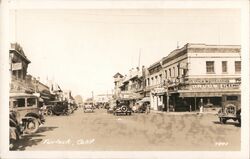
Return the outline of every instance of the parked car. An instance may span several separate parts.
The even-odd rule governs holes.
[[[119,100],[121,101],[117,101],[116,105],[113,110],[113,114],[116,115],[130,115],[132,114],[132,110],[129,105],[128,101],[124,100]]]
[[[218,115],[221,124],[226,124],[227,120],[233,119],[231,120],[238,121],[241,125],[241,96],[239,95],[223,95],[222,98],[222,109],[219,110]]]
[[[24,129],[24,125],[18,122],[17,115],[17,113],[16,112],[11,110],[9,113],[9,148],[10,150],[15,149],[15,145],[16,143],[21,137],[23,133]]]
[[[133,112],[138,113],[145,113],[146,112],[148,107],[150,107],[150,102],[146,101],[139,100],[141,101],[136,102],[135,106],[133,108]]]
[[[22,126],[23,128],[23,132],[29,134],[34,133],[38,130],[39,126],[45,122],[45,120],[44,116],[40,113],[40,109],[38,106],[38,97],[34,95],[25,93],[10,93],[10,103],[9,108],[10,106],[10,112],[14,112],[15,114],[16,121],[18,126]],[[9,118],[12,119],[14,118]]]
[[[51,101],[47,107],[48,111],[47,109],[47,114],[50,115],[54,114],[55,115],[59,116],[60,115],[69,115],[71,113],[71,109],[68,103],[69,102],[63,101]]]
[[[90,112],[93,113],[94,112],[94,108],[91,104],[88,104],[84,105],[84,106],[83,110],[84,108],[84,113]]]

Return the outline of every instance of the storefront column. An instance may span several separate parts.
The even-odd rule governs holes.
[[[167,103],[166,104],[167,108],[167,112],[169,112],[169,108],[170,110],[169,105],[169,95],[170,94],[166,93],[167,99]]]

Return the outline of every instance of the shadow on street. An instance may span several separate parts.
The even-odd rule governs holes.
[[[237,122],[227,122],[226,124],[222,124],[218,121],[213,121],[214,124],[225,125],[233,125],[237,127],[241,127],[241,125]]]
[[[10,151],[19,151],[26,150],[27,147],[31,147],[37,145],[42,141],[42,137],[46,136],[38,133],[42,133],[48,131],[52,131],[57,128],[59,127],[40,127],[37,132],[33,134],[21,136],[23,137],[15,143],[14,148]]]

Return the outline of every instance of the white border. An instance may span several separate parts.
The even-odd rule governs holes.
[[[234,159],[247,159],[249,155],[249,66],[249,4],[248,0],[238,0],[230,1],[224,0],[218,1],[209,1],[205,0],[197,1],[185,1],[181,0],[173,1],[144,1],[140,0],[136,1],[121,1],[117,0],[109,1],[97,0],[93,1],[81,0],[12,0],[8,1],[2,1],[0,6],[1,14],[1,25],[0,66],[1,75],[0,78],[0,99],[1,103],[0,107],[1,135],[1,147],[1,158],[170,158],[174,159],[178,158],[193,159],[217,158]],[[8,152],[8,122],[2,122],[4,121],[8,121],[8,97],[9,83],[8,85],[9,77],[8,64],[9,44],[9,9],[139,9],[137,8],[148,9],[178,9],[210,9],[219,8],[223,9],[227,8],[240,9],[242,14],[241,19],[241,28],[242,64],[242,106],[245,110],[241,113],[243,117],[242,121],[241,134],[241,151],[232,152],[224,151],[218,152],[194,151],[190,152],[186,151],[178,151],[174,152],[170,151],[154,151],[148,152],[144,151],[140,152],[124,151],[79,151],[36,151]]]

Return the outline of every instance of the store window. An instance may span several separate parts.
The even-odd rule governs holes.
[[[240,73],[241,71],[241,61],[235,61],[235,71],[236,73]]]
[[[223,73],[227,73],[227,61],[222,61],[222,71]]]
[[[206,61],[206,69],[207,73],[214,73],[214,61]]]

